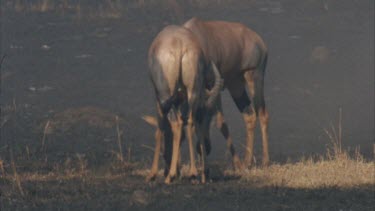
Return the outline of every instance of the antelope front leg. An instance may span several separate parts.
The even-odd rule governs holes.
[[[256,123],[256,113],[255,113],[253,108],[251,107],[249,107],[243,114],[244,121],[246,125],[247,134],[246,145],[246,150],[245,154],[244,163],[245,165],[251,167],[253,159],[253,154],[254,148],[253,150],[254,142],[254,134]]]
[[[252,111],[253,110],[252,114],[249,118],[245,119],[245,123],[246,121],[250,122],[250,131],[251,129],[253,134],[254,132],[256,117],[255,113],[258,115],[261,128],[262,136],[263,153],[263,157],[262,162],[263,166],[267,166],[269,163],[268,140],[268,122],[269,116],[266,108],[264,96],[264,73],[263,75],[265,66],[260,69],[253,71],[248,71],[244,74],[248,88],[250,96],[254,99],[253,107]]]
[[[250,101],[249,96],[247,95],[245,87],[243,82],[244,82],[243,78],[238,82],[240,83],[228,84],[228,88],[233,99],[239,111],[242,113],[243,117],[246,127],[247,138],[246,141],[246,148],[244,161],[244,165],[247,166],[251,166],[253,155],[254,133],[256,118],[256,113],[255,113]]]
[[[235,150],[232,139],[229,133],[229,129],[224,119],[223,113],[220,110],[217,114],[217,128],[219,129],[226,140],[227,144],[227,148],[230,152],[232,157],[233,167],[235,171],[240,171],[244,168],[242,163],[240,159]]]

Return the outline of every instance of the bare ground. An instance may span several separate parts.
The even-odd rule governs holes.
[[[58,1],[2,1],[1,22],[2,34],[1,53],[6,55],[1,71],[0,206],[0,210],[247,210],[369,210],[375,209],[374,194],[374,58],[374,1],[255,1],[172,1],[103,1],[93,3],[64,1],[70,3],[65,5]],[[212,181],[205,185],[191,185],[188,179],[183,177],[170,186],[164,185],[162,174],[154,183],[144,184],[144,178],[151,163],[154,129],[142,121],[141,115],[154,113],[154,100],[147,73],[146,58],[147,48],[158,31],[167,24],[179,24],[193,16],[209,19],[218,19],[242,22],[259,32],[268,44],[270,55],[266,79],[266,100],[271,114],[270,137],[271,167],[264,169],[256,167],[240,174],[231,171],[230,160],[226,154],[224,141],[215,128],[212,132],[214,147],[209,159]],[[224,92],[224,110],[237,150],[243,154],[244,129],[241,117],[228,94]],[[324,132],[327,128],[335,137],[339,107],[342,108],[342,149],[348,149],[350,156],[327,156],[327,145],[333,140]],[[260,142],[255,142],[257,163],[261,150]],[[183,163],[187,162],[186,145],[182,144]],[[121,138],[122,155],[119,150],[118,138],[119,134]]]
[[[345,157],[341,157],[330,160],[321,160],[317,161],[309,160],[303,161],[293,164],[275,164],[265,168],[254,168],[240,174],[220,168],[220,164],[211,166],[212,173],[210,183],[203,185],[191,185],[185,173],[187,166],[182,168],[182,177],[172,185],[163,185],[161,171],[157,181],[149,183],[143,183],[148,170],[141,170],[136,166],[117,165],[122,167],[118,174],[112,171],[94,172],[85,168],[79,169],[67,169],[63,172],[56,170],[46,173],[22,173],[17,176],[20,183],[19,187],[14,175],[3,176],[0,180],[2,186],[1,197],[1,208],[5,210],[27,210],[32,209],[55,210],[59,209],[70,210],[159,210],[299,210],[373,210],[375,206],[374,192],[375,184],[374,162],[366,162]]]

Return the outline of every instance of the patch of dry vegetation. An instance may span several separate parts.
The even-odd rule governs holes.
[[[0,206],[6,210],[19,209],[26,207],[45,210],[54,209],[68,209],[79,210],[88,206],[95,208],[112,209],[126,208],[139,209],[157,208],[159,203],[169,207],[169,203],[174,203],[176,207],[188,199],[198,202],[200,197],[208,197],[220,204],[220,198],[229,197],[234,200],[238,197],[242,198],[239,203],[246,203],[252,197],[254,201],[250,204],[270,210],[289,208],[293,210],[314,210],[329,207],[335,210],[344,207],[351,207],[351,210],[371,210],[375,201],[371,199],[375,185],[374,176],[374,161],[365,161],[361,157],[353,158],[343,156],[339,158],[318,160],[308,159],[296,163],[274,164],[266,168],[253,168],[240,174],[228,170],[223,172],[224,181],[214,181],[210,184],[194,186],[187,180],[178,180],[171,186],[161,185],[162,179],[155,183],[145,184],[144,179],[149,170],[142,170],[139,165],[122,162],[113,162],[108,169],[101,171],[89,169],[85,160],[78,156],[48,172],[21,172],[13,175],[10,167],[6,168],[7,174],[0,174]],[[188,165],[184,165],[181,171],[182,178],[188,176]],[[158,178],[163,178],[161,169]],[[233,194],[243,193],[238,196]],[[264,207],[264,203],[270,204]]]
[[[267,168],[254,168],[241,174],[242,179],[251,183],[256,186],[261,187],[267,186],[270,187],[277,187],[300,188],[312,189],[332,187],[349,188],[365,185],[375,186],[375,161],[367,162],[362,159],[352,159],[347,156],[340,157],[328,160],[323,159],[316,161],[310,159],[303,161],[281,165],[282,164],[276,164],[272,165]],[[233,172],[226,172],[229,174],[233,174]]]
[[[213,181],[207,186],[203,185],[195,187],[185,180],[177,180],[173,188],[177,188],[173,201],[186,200],[185,196],[193,197],[196,189],[203,190],[199,194],[227,193],[239,189],[262,200],[269,200],[274,197],[280,197],[282,204],[275,203],[269,206],[268,210],[273,210],[281,206],[313,210],[329,205],[334,208],[345,206],[351,206],[355,210],[370,210],[374,201],[370,199],[375,187],[375,160],[365,160],[358,151],[352,156],[344,150],[330,150],[327,155],[318,159],[308,158],[295,163],[274,164],[266,168],[254,167],[240,173],[227,170],[220,172],[221,176],[214,175],[217,168],[222,168],[223,166],[211,167]],[[49,171],[45,170],[41,171],[41,167],[34,167],[35,171],[22,172],[16,170],[16,164],[10,165],[0,159],[0,168],[6,169],[0,172],[0,202],[11,208],[23,207],[27,206],[37,208],[52,206],[56,208],[66,208],[72,204],[76,207],[86,207],[88,203],[97,208],[103,205],[98,203],[98,199],[108,205],[121,201],[121,207],[151,206],[157,200],[154,198],[163,198],[166,193],[170,193],[171,189],[166,186],[155,184],[147,184],[143,182],[149,171],[141,168],[139,164],[126,162],[119,158],[111,163],[104,169],[90,169],[84,156],[79,154],[68,159],[61,165],[57,164]],[[283,197],[297,197],[303,202],[298,203],[285,202]],[[187,178],[189,165],[182,165],[181,176]],[[159,170],[158,178],[163,178],[163,170]],[[328,201],[319,202],[319,197],[328,198]],[[316,207],[311,207],[303,201],[311,203]],[[347,197],[349,201],[341,201]],[[340,152],[338,155],[333,152]],[[181,186],[181,182],[186,184]],[[246,196],[243,201],[247,201]],[[336,198],[335,193],[339,194]]]
[[[357,154],[351,157],[346,152],[341,155],[333,158],[326,158],[322,157],[318,159],[308,158],[295,163],[277,164],[273,164],[266,168],[260,167],[254,167],[240,172],[236,172],[232,170],[225,170],[222,173],[224,178],[239,178],[249,186],[258,188],[271,187],[277,187],[301,189],[338,188],[354,188],[364,186],[372,186],[375,188],[375,161],[366,161],[361,155]],[[134,175],[145,177],[149,174],[149,169],[136,169],[131,172]],[[188,178],[189,166],[184,164],[181,169],[181,177]],[[163,178],[163,170],[158,171],[158,177]],[[214,175],[214,177],[218,177],[218,175]]]
[[[268,168],[254,168],[241,174],[242,178],[253,183],[257,186],[271,186],[278,187],[299,188],[314,189],[330,187],[350,188],[355,187],[359,187],[365,185],[369,185],[375,187],[375,161],[365,161],[360,152],[358,147],[351,156],[348,151],[342,149],[342,109],[339,107],[339,118],[336,126],[331,122],[329,127],[324,130],[330,140],[326,155],[314,160],[313,158],[303,159],[296,163],[288,163],[283,165],[277,164],[272,165]],[[374,151],[374,159],[375,157],[375,149]]]

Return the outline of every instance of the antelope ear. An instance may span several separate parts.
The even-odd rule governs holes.
[[[141,116],[143,117],[141,118],[149,124],[155,127],[159,126],[158,125],[157,119],[155,117],[147,115],[143,115],[145,116]]]

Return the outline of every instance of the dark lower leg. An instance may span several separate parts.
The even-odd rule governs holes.
[[[229,129],[227,124],[225,122],[223,114],[219,111],[217,114],[217,126],[220,130],[222,134],[226,140],[227,146],[227,148],[230,152],[231,153],[234,170],[242,170],[243,166],[235,150],[232,139],[229,133]]]
[[[205,146],[202,142],[200,145],[201,158],[202,168],[202,172],[201,181],[203,184],[206,183],[207,177],[208,169],[206,165],[206,159],[205,150]]]
[[[164,175],[166,178],[168,174],[170,169],[172,156],[173,134],[171,130],[170,123],[168,122],[167,126],[169,126],[163,129],[165,129],[163,133],[164,143],[163,147],[164,145],[163,155],[165,162]]]
[[[234,97],[232,96],[235,102],[237,107],[242,114],[243,116],[246,127],[247,136],[246,141],[246,148],[244,160],[244,165],[246,166],[250,166],[252,161],[253,155],[254,134],[256,115],[253,108],[252,107],[248,96],[245,90],[246,89],[243,89],[242,94],[238,97]]]
[[[204,134],[202,130],[202,125],[197,125],[195,129],[196,129],[196,132],[198,141],[197,146],[199,146],[199,148],[198,152],[200,156],[200,160],[202,167],[201,182],[204,183],[205,183],[207,179],[207,175],[206,174],[208,171],[208,169],[206,165],[206,152],[205,145],[202,140],[203,140],[204,136]]]

